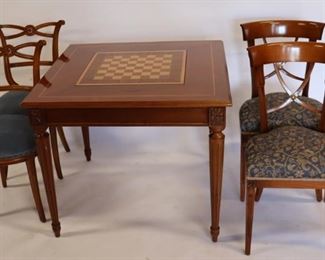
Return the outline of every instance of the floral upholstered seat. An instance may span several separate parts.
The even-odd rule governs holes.
[[[308,110],[294,102],[290,103],[285,109],[278,110],[269,114],[268,115],[268,124],[271,129],[282,126],[294,125],[299,126],[303,126],[312,129],[316,129],[319,125],[320,119],[320,115],[312,112]],[[240,111],[240,123],[241,131],[246,132],[258,132],[260,128],[259,111],[259,107],[258,98],[253,98],[248,100],[241,106]],[[267,109],[279,106],[289,98],[288,94],[284,93],[271,93],[266,95],[267,103]],[[322,104],[316,100],[308,97],[298,97],[303,101],[316,107],[320,110],[322,108]]]
[[[281,179],[285,178],[304,179],[321,179],[325,181],[325,133],[323,133],[302,127],[292,126],[287,126],[274,129],[265,134],[257,135],[251,138],[247,144],[246,149],[248,172],[248,179],[264,178]]]

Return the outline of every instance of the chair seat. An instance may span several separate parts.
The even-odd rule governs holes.
[[[308,110],[294,102],[293,102],[284,108],[268,114],[268,120],[269,128],[271,129],[282,126],[303,126],[311,129],[315,129],[319,126],[320,116]],[[254,98],[249,100],[248,100],[241,106],[240,111],[240,123],[241,131],[246,132],[258,132],[260,127],[259,110],[258,98]],[[267,108],[271,108],[276,107],[280,105],[289,98],[288,94],[284,93],[271,93],[266,95],[267,104]],[[316,100],[306,97],[298,98],[320,109],[322,108],[322,104]]]
[[[20,105],[24,98],[28,95],[29,91],[9,91],[0,97],[0,115],[7,114],[14,114],[27,115],[27,110],[26,110],[20,106]]]
[[[30,124],[27,116],[21,115],[0,115],[0,159],[7,159],[15,157],[27,155],[31,153],[35,152],[36,148],[35,143],[35,136],[32,128]]]
[[[246,151],[248,172],[247,173],[248,179],[259,179],[263,178],[282,179],[321,179],[325,181],[325,133],[318,132],[307,128],[295,126],[286,126],[274,129],[267,133],[254,136],[247,141]]]

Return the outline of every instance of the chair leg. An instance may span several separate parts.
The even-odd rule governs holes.
[[[319,202],[323,201],[322,200],[322,189],[316,189],[315,192],[316,196],[316,200]]]
[[[52,150],[53,154],[53,158],[55,167],[57,174],[57,175],[59,179],[63,179],[63,178],[60,161],[58,148],[57,135],[56,131],[56,127],[50,127],[49,129],[51,141]]]
[[[260,199],[263,191],[263,188],[257,188],[256,191],[255,200],[257,203]]]
[[[33,196],[38,213],[39,217],[41,222],[46,222],[46,220],[42,203],[40,195],[39,187],[37,177],[35,165],[35,158],[36,157],[32,156],[30,158],[26,160],[26,164],[29,178]]]
[[[246,229],[245,248],[245,253],[246,255],[250,255],[251,249],[252,233],[252,229],[254,212],[254,205],[256,190],[255,183],[253,182],[249,182],[249,180],[247,184],[246,197]]]
[[[245,139],[243,133],[241,136],[240,159],[240,200],[243,201],[245,200],[245,196],[246,176],[245,155],[245,148],[244,150],[245,144]]]
[[[60,126],[61,127],[56,127],[58,133],[62,144],[63,145],[66,152],[70,152],[70,149],[66,139],[65,136],[64,132],[62,127]]]
[[[1,177],[2,185],[5,189],[7,186],[7,180],[8,170],[8,166],[6,165],[1,165],[0,167]]]
[[[91,151],[90,144],[89,131],[89,127],[87,126],[82,126],[82,133],[84,144],[84,151],[86,158],[87,161],[90,161],[91,159]]]

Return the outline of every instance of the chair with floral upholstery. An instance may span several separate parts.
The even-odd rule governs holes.
[[[249,47],[248,51],[256,89],[258,93],[258,101],[260,123],[259,128],[260,133],[253,136],[247,141],[245,149],[245,164],[247,173],[246,180],[246,236],[245,253],[250,255],[254,207],[254,203],[258,190],[265,188],[292,188],[315,189],[320,190],[325,188],[325,106],[320,103],[308,103],[304,97],[298,95],[309,84],[314,65],[325,67],[325,44],[310,42],[281,42]],[[289,96],[282,104],[273,106],[268,102],[265,93],[265,81],[264,66],[271,63],[281,84],[287,89],[287,79],[281,69],[284,61],[292,66],[305,66],[305,63],[309,64],[303,80],[296,90],[292,91]],[[316,125],[312,128],[294,125],[285,125],[274,128],[271,119],[276,111],[283,113],[287,109],[291,110],[293,118],[299,118],[301,114],[301,109],[292,109],[292,105],[302,107],[314,115]]]
[[[24,42],[26,37],[30,37],[35,36],[39,37],[43,40],[51,41],[51,57],[49,58],[41,54],[40,66],[50,66],[59,58],[59,33],[60,29],[65,23],[62,19],[57,22],[53,22],[43,23],[36,26],[30,25],[25,26],[10,24],[4,24],[0,25],[0,39],[3,46],[9,45],[10,41]],[[19,106],[23,99],[27,96],[28,92],[24,91],[16,91],[14,92],[10,91],[0,98],[0,114],[27,114],[27,111]],[[69,153],[70,149],[65,137],[62,127],[50,127],[51,142],[53,147],[53,156],[57,173],[58,173],[59,178],[63,178],[61,171],[57,142],[56,132],[57,132],[66,151]],[[33,66],[32,62],[24,62],[12,60],[8,57],[4,57],[5,74],[8,82],[11,86],[19,84],[14,79],[12,69],[15,68],[29,66]],[[84,141],[86,158],[89,161],[91,157],[91,152],[89,138],[89,127],[82,127],[82,133]],[[34,85],[38,82],[33,80]]]
[[[36,150],[34,133],[27,116],[22,114],[0,114],[0,171],[3,188],[7,186],[8,165],[23,162],[25,162],[27,166],[27,170],[34,199],[40,220],[44,223],[46,221],[40,195],[36,172],[35,163]],[[30,62],[33,62],[34,70],[36,73],[34,74],[35,80],[39,80],[37,71],[39,67],[41,49],[47,43],[44,41],[40,41],[36,43],[27,43],[15,46],[0,47],[0,57],[7,56],[17,56],[22,57]],[[4,85],[0,86],[0,90],[8,90],[15,91],[22,90],[24,91],[30,88],[29,86],[7,85],[9,86]],[[34,49],[31,54],[22,53],[23,50],[32,48]]]
[[[268,20],[266,21],[258,21],[241,24],[244,41],[247,41],[248,47],[254,46],[260,43],[262,44],[268,41],[283,41],[283,39],[297,41],[306,41],[315,42],[321,39],[325,24],[319,22],[295,20]],[[251,99],[244,102],[240,109],[241,146],[240,187],[240,199],[244,202],[245,194],[245,169],[244,160],[245,156],[244,151],[248,139],[258,133],[260,124],[258,105],[258,91],[252,69],[251,70],[252,79],[251,92]],[[292,102],[286,110],[277,110],[268,117],[269,123],[269,127],[273,128],[285,125],[298,125],[313,129],[317,128],[318,121],[314,114],[302,106],[298,106],[296,102]],[[283,104],[290,94],[290,91],[285,91],[288,93],[277,92],[266,94],[267,105],[271,107]],[[305,88],[299,94],[304,102],[314,106],[321,106],[320,102],[308,97],[309,85],[307,81]],[[290,72],[284,62],[279,69],[289,77],[299,80],[303,79]],[[265,74],[265,79],[269,79],[276,75],[274,68],[270,72]],[[316,197],[318,201],[322,201],[322,190],[316,190]],[[263,190],[259,190],[256,199],[258,202]],[[305,70],[308,70],[309,65],[307,62]]]

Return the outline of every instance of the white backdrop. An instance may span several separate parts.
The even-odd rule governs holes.
[[[320,21],[325,22],[325,0],[319,0],[239,0],[215,1],[195,0],[153,0],[149,1],[129,0],[112,1],[108,0],[12,0],[0,0],[0,23],[34,24],[62,19],[66,22],[61,31],[60,38],[60,50],[63,51],[70,43],[91,42],[151,41],[176,40],[194,40],[217,39],[223,40],[225,45],[233,102],[233,107],[227,111],[227,117],[226,142],[239,142],[238,110],[243,101],[250,96],[250,77],[246,45],[242,40],[241,30],[239,24],[245,22],[262,19],[300,19]],[[164,133],[169,135],[168,130],[155,129],[147,131],[142,128],[135,130],[137,139],[146,138],[150,135],[157,136]],[[194,129],[179,130],[179,134],[183,135],[186,133],[191,139],[197,132],[201,136],[207,133],[202,130]],[[92,134],[93,139],[107,131],[113,131],[109,129],[95,129]],[[323,93],[314,89],[310,94],[319,100],[323,100]],[[317,83],[323,84],[325,76],[324,70],[318,72]],[[124,130],[117,130],[125,135]]]

